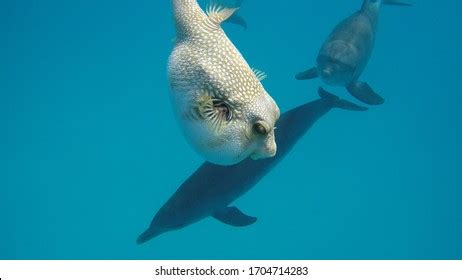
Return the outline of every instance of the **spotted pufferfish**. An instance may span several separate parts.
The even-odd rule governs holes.
[[[221,28],[221,24],[228,19],[236,12],[237,8],[226,8],[215,5],[208,6],[205,13],[195,0],[172,0],[176,30],[175,46],[169,58],[168,67],[168,74],[171,90],[171,98],[175,113],[186,139],[197,152],[209,162],[220,165],[233,165],[249,157],[255,160],[275,156],[277,148],[274,134],[275,124],[281,113],[276,103],[263,87],[260,81],[267,76],[262,72],[252,69]]]

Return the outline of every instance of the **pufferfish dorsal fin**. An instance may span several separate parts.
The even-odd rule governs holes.
[[[224,7],[214,4],[209,4],[211,5],[207,6],[206,11],[207,15],[211,22],[217,25],[218,26],[225,21],[231,17],[239,8],[228,8]]]
[[[267,78],[267,74],[264,72],[260,70],[253,68],[252,69],[252,70],[256,76],[256,78],[260,81],[261,81]]]

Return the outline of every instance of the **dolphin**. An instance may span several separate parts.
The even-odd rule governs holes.
[[[349,17],[340,22],[334,29],[322,46],[317,57],[317,66],[297,75],[295,79],[302,80],[313,79],[319,77],[327,84],[337,86],[344,86],[352,96],[365,103],[371,105],[379,105],[384,103],[384,99],[379,95],[365,82],[358,81],[370,58],[374,44],[380,8],[382,4],[390,5],[409,6],[413,5],[401,1],[389,0],[364,0],[361,9]]]
[[[229,205],[252,188],[275,166],[287,155],[297,142],[310,128],[318,120],[333,108],[340,108],[352,111],[364,111],[368,109],[343,100],[319,87],[320,99],[308,103],[284,113],[279,120],[276,132],[278,138],[279,152],[274,157],[256,161],[249,159],[243,161],[236,165],[230,166],[221,166],[206,162],[182,184],[173,196],[162,206],[153,219],[148,229],[138,237],[137,243],[142,244],[159,235],[166,232],[183,228],[210,216],[228,225],[239,227],[247,226],[256,222],[257,218],[245,214],[235,207]]]

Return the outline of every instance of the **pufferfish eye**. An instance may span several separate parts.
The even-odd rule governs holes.
[[[261,122],[258,122],[254,124],[253,127],[254,132],[260,135],[264,135],[268,134],[269,131],[268,130]]]

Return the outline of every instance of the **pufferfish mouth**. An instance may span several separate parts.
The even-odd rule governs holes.
[[[264,152],[259,151],[254,153],[250,155],[250,158],[254,160],[258,160],[268,158],[273,157],[276,155],[277,149],[275,148],[267,148],[262,151]]]

